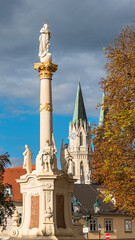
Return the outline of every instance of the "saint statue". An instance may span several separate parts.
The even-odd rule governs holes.
[[[41,34],[39,38],[40,45],[39,46],[39,56],[41,60],[42,62],[42,60],[48,53],[50,43],[49,41],[51,37],[51,33],[48,29],[48,25],[46,24],[44,24],[42,29],[40,31]]]
[[[46,139],[46,142],[44,150],[44,154],[43,158],[44,168],[46,172],[49,171],[49,172],[52,171],[52,163],[51,165],[52,155],[51,150],[52,150],[51,146],[48,139],[47,141]]]
[[[60,155],[60,159],[62,171],[65,171],[63,172],[67,173],[67,169],[68,171],[70,161],[72,161],[73,157],[71,155],[68,150],[68,144],[65,144],[63,149],[63,139],[62,141]]]
[[[26,149],[23,154],[24,156],[23,168],[26,169],[27,173],[31,173],[32,171],[32,154],[31,150],[30,150],[28,145],[25,145],[25,149]]]

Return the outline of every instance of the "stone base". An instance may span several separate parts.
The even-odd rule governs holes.
[[[72,175],[64,174],[61,170],[56,174],[49,174],[42,172],[42,174],[35,171],[30,174],[26,174],[16,181],[20,183],[21,188],[21,192],[23,195],[23,214],[21,226],[17,224],[15,217],[14,217],[13,221],[15,221],[9,229],[9,233],[10,239],[30,239],[34,240],[38,239],[49,240],[49,239],[56,240],[81,240],[85,238],[82,232],[82,226],[76,227],[72,224],[71,198],[71,194],[73,191],[73,185],[75,181]]]
[[[43,62],[49,61],[52,62],[52,54],[51,53],[47,53],[45,57],[40,57],[40,61]]]

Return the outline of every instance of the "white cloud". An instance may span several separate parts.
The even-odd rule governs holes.
[[[11,111],[16,114],[33,114],[33,110],[30,111],[30,107],[37,109],[39,102],[39,87],[40,83],[38,74],[34,69],[34,62],[39,61],[38,54],[40,29],[44,20],[48,19],[52,33],[50,50],[53,56],[53,62],[58,64],[58,70],[53,77],[53,93],[54,113],[65,114],[72,114],[73,110],[78,81],[80,78],[87,114],[97,116],[96,103],[101,101],[102,93],[98,83],[100,79],[105,74],[104,65],[103,47],[108,45],[117,36],[120,31],[122,26],[130,23],[134,17],[134,13],[135,1],[129,0],[109,1],[103,0],[101,5],[97,3],[100,1],[85,1],[85,3],[80,0],[74,1],[65,1],[61,0],[55,1],[44,1],[40,0],[40,4],[35,0],[28,0],[19,2],[14,0],[12,4],[7,4],[8,0],[1,3],[1,12],[0,19],[1,33],[0,38],[1,42],[0,47],[1,56],[0,65],[0,98],[4,97],[6,100],[5,107],[12,105]],[[25,110],[21,107],[25,103]],[[20,106],[14,102],[20,103]],[[6,17],[8,13],[8,19]]]

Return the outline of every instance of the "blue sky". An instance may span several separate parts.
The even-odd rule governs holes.
[[[86,1],[78,0],[38,0],[25,0],[21,1],[15,0],[5,0],[1,1],[0,16],[0,27],[1,31],[0,36],[0,114],[0,153],[9,152],[12,164],[12,166],[20,166],[23,162],[23,157],[24,145],[28,144],[33,154],[33,164],[39,149],[39,86],[40,82],[38,74],[34,69],[34,63],[39,61],[38,54],[40,30],[46,18],[49,22],[52,35],[50,45],[50,52],[52,53],[53,63],[58,64],[58,69],[53,77],[52,86],[54,115],[53,116],[53,123],[54,135],[58,152],[58,163],[59,161],[59,151],[62,138],[67,142],[69,121],[71,121],[73,112],[78,82],[80,79],[88,119],[92,123],[98,121],[99,113],[96,109],[96,104],[102,101],[102,91],[99,85],[100,78],[105,76],[104,65],[106,61],[103,52],[103,48],[108,46],[120,32],[122,27],[132,23],[134,18],[135,0],[101,0],[84,0]]]

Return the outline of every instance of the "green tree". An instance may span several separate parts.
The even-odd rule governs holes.
[[[104,190],[105,201],[115,198],[116,202],[115,207],[123,210],[135,217],[135,144],[135,102],[135,24],[122,29],[120,35],[115,39],[114,43],[105,48],[105,54],[107,61],[105,68],[107,73],[106,78],[102,79],[100,83],[104,93],[105,93],[104,102],[102,109],[107,112],[102,123],[93,129],[94,138],[93,143],[95,147],[95,150],[92,155],[92,168],[96,170],[93,173],[93,177],[97,183],[101,182],[101,186]]]
[[[8,153],[4,153],[6,154],[0,155],[0,226],[2,226],[3,231],[6,227],[7,223],[7,218],[11,216],[15,208],[13,202],[12,202],[10,197],[7,191],[6,190],[7,187],[9,187],[9,185],[3,183],[4,177],[5,168],[10,164],[11,164],[10,162]]]

